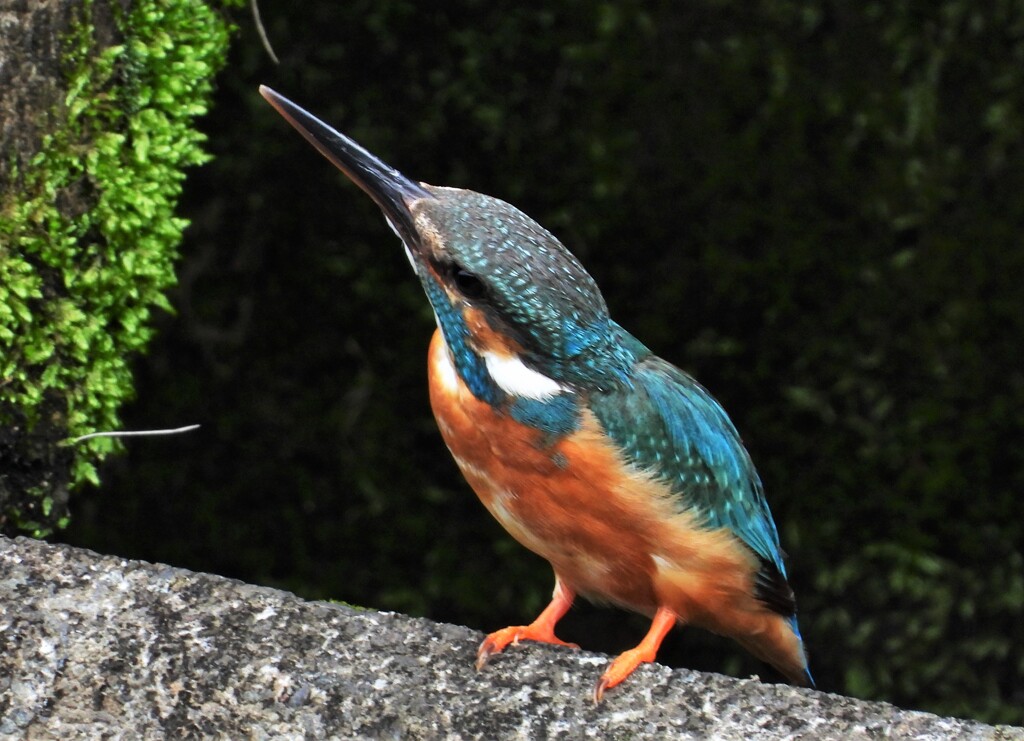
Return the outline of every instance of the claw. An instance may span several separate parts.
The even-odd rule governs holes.
[[[475,664],[476,671],[481,671],[486,665],[491,657],[496,651],[489,645],[487,640],[485,640],[478,649]]]
[[[510,644],[517,643],[520,631],[525,630],[527,626],[511,626],[489,634],[480,645],[477,652],[476,668],[479,672],[484,668],[492,656],[503,651]]]
[[[482,670],[486,665],[492,656],[503,651],[505,647],[511,643],[516,643],[518,638],[517,634],[522,626],[515,626],[494,632],[487,636],[478,648],[476,662],[475,666],[477,671]]]
[[[593,700],[595,705],[599,704],[602,702],[605,690],[608,688],[608,681],[606,677],[602,676],[595,686],[593,694]]]

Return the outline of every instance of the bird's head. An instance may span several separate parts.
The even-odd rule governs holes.
[[[544,398],[579,388],[596,387],[615,382],[622,359],[612,346],[613,325],[599,288],[577,259],[549,232],[518,209],[504,201],[472,191],[414,182],[305,110],[266,87],[259,88],[261,93],[308,141],[375,201],[404,245],[408,257],[427,294],[460,373],[474,391],[486,394],[488,381],[512,397],[520,395]]]

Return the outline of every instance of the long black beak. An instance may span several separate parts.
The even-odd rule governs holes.
[[[373,155],[353,140],[339,132],[299,106],[262,84],[258,91],[289,123],[321,153],[373,199],[406,244],[415,249],[418,240],[410,205],[421,198],[433,198],[431,193]]]

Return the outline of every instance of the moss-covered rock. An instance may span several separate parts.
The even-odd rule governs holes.
[[[26,11],[5,13],[4,22],[26,31],[5,36],[0,53],[6,62],[4,116],[4,159],[0,167],[0,413],[0,529],[27,530],[38,535],[60,526],[67,518],[67,491],[86,481],[96,481],[95,463],[118,444],[104,437],[63,448],[68,437],[118,427],[118,409],[132,394],[131,359],[151,339],[151,311],[170,308],[163,292],[175,281],[174,264],[185,221],[173,215],[187,167],[206,160],[194,121],[207,110],[214,75],[224,62],[231,26],[221,9],[199,2],[138,0],[128,3],[92,0],[46,4]]]

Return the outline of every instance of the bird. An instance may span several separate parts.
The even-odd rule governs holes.
[[[797,685],[813,687],[777,529],[752,460],[725,409],[693,377],[659,357],[612,319],[601,291],[576,257],[551,233],[512,204],[474,191],[413,181],[301,107],[264,85],[259,92],[299,133],[375,202],[399,239],[437,317],[427,356],[429,398],[439,431],[463,475],[486,509],[516,541],[548,561],[555,574],[551,601],[531,623],[490,632],[477,650],[476,669],[512,644],[529,641],[579,648],[556,637],[555,627],[579,596],[650,617],[650,629],[638,645],[612,659],[593,687],[595,703],[643,664],[654,661],[665,636],[677,625],[694,625],[731,638]]]

